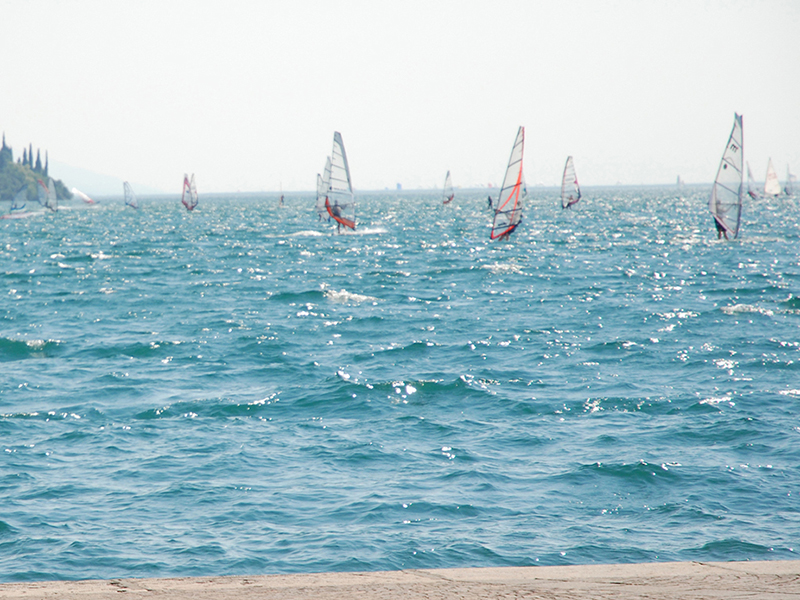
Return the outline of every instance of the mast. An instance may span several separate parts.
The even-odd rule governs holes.
[[[125,205],[129,206],[135,209],[138,209],[138,204],[136,196],[128,181],[123,182],[124,194],[124,199]]]
[[[454,191],[451,179],[450,171],[448,169],[446,176],[444,185],[443,198],[443,204],[447,204],[451,202],[454,198]]]
[[[494,219],[490,235],[491,240],[509,236],[516,228],[522,220],[522,212],[523,202],[527,194],[523,176],[524,127],[520,125],[511,153],[503,182],[496,205]]]
[[[716,176],[708,206],[711,213],[720,227],[727,233],[732,233],[734,237],[738,237],[742,207],[743,179],[742,169],[743,165],[743,134],[742,115],[735,114],[734,125],[730,135]]]
[[[562,209],[569,208],[578,202],[581,198],[581,194],[574,166],[573,157],[568,156],[565,166],[562,179],[561,196]],[[678,185],[681,185],[680,176],[678,176]]]
[[[773,164],[770,157],[765,180],[765,187],[764,192],[765,196],[776,196],[781,193],[781,189],[777,174],[773,166]]]
[[[355,201],[348,162],[341,135],[338,131],[334,133],[333,147],[331,155],[331,172],[325,206],[328,213],[337,223],[337,231],[341,226],[355,230],[356,225],[355,218]]]

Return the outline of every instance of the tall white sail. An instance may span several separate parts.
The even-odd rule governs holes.
[[[753,199],[759,199],[759,194],[755,184],[754,178],[748,161],[747,166],[747,192],[749,196]]]
[[[328,213],[325,204],[330,185],[331,169],[331,161],[330,156],[326,157],[326,162],[323,175],[317,174],[317,197],[315,207],[320,218]]]
[[[709,210],[716,220],[718,231],[720,227],[727,233],[732,233],[734,237],[738,236],[741,216],[743,187],[743,131],[741,115],[735,114],[734,125],[725,149],[712,190],[709,202]]]
[[[781,192],[781,188],[776,171],[775,171],[770,157],[768,165],[765,182],[764,194],[767,196],[778,196]]]
[[[340,132],[334,132],[333,147],[331,155],[331,174],[325,206],[330,216],[337,222],[338,226],[343,226],[354,230],[356,226],[355,217],[355,202],[348,161]]]
[[[784,189],[784,193],[788,196],[794,196],[794,182],[797,178],[791,173],[788,163],[787,165],[787,174],[786,183]]]
[[[89,196],[73,186],[70,191],[75,195],[82,199],[86,204],[95,204],[95,201]]]
[[[125,205],[129,206],[135,209],[138,209],[138,202],[135,194],[128,181],[123,182],[124,194],[124,199]]]
[[[523,203],[527,193],[523,175],[524,127],[520,126],[514,143],[496,206],[493,224],[490,235],[490,239],[494,240],[511,234],[522,220],[522,213]]]
[[[185,173],[183,186],[182,201],[187,210],[191,211],[198,205],[198,197],[195,182],[194,174],[192,174],[191,179]]]
[[[451,178],[450,172],[448,169],[446,176],[444,185],[443,198],[443,204],[447,204],[451,202],[454,198],[454,190]]]
[[[569,208],[578,202],[581,198],[581,193],[574,166],[573,156],[568,156],[563,173],[561,191],[561,196],[562,208]],[[680,177],[677,178],[680,186]]]

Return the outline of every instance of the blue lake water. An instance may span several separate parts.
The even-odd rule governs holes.
[[[274,195],[203,196],[195,213],[185,212],[177,198],[143,199],[137,212],[110,198],[94,207],[70,205],[57,213],[0,222],[0,292],[4,298],[0,338],[0,581],[694,560],[795,559],[800,546],[800,210],[795,199],[747,201],[740,240],[718,241],[707,208],[709,187],[590,188],[575,210],[562,211],[555,191],[532,188],[523,223],[509,242],[490,242],[486,191],[461,191],[447,208],[437,192],[359,193],[357,233],[343,236],[315,216],[312,195],[288,194],[281,210]]]

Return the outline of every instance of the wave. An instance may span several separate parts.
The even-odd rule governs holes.
[[[64,342],[60,340],[25,340],[10,338],[0,337],[0,361],[12,361],[29,359],[52,358],[59,355],[64,346]]]

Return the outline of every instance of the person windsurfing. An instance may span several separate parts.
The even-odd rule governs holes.
[[[489,195],[488,198],[487,203],[488,201],[488,209],[490,209],[490,211],[493,207],[493,201],[491,195]]]
[[[728,240],[727,229],[722,224],[716,216],[714,216],[714,220],[719,240],[724,235],[725,239]]]

